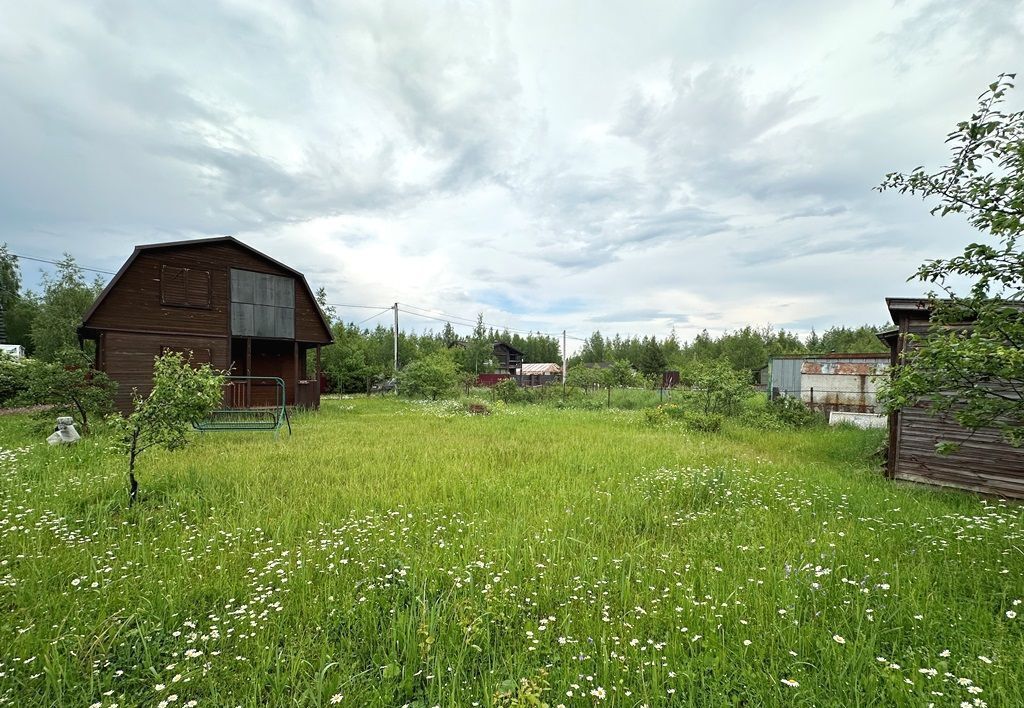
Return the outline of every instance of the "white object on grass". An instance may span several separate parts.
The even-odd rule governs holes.
[[[72,417],[57,417],[56,431],[47,438],[47,442],[52,445],[61,444],[68,444],[77,442],[81,437],[74,426],[74,421]]]

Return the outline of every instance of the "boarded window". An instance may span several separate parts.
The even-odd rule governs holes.
[[[231,335],[270,338],[294,339],[295,301],[295,283],[293,278],[232,268],[231,273]]]
[[[210,271],[164,265],[161,268],[161,304],[169,306],[201,308],[209,308],[211,304],[211,276]]]

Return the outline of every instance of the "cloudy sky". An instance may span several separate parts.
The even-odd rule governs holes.
[[[301,270],[336,303],[411,305],[528,329],[667,334],[673,326],[681,338],[753,324],[797,329],[885,321],[884,296],[920,293],[906,278],[923,259],[955,253],[973,236],[961,221],[937,219],[916,199],[871,191],[887,172],[943,163],[945,134],[972,110],[977,94],[1002,71],[1024,71],[1024,4],[1010,0],[601,2],[301,2],[75,2],[0,3],[0,237],[15,253],[46,258],[70,251],[83,265],[115,271],[137,243],[231,234]],[[38,263],[22,265],[28,284],[38,283]],[[345,319],[360,320],[373,311],[342,309]],[[440,323],[403,316],[404,323],[421,328]]]

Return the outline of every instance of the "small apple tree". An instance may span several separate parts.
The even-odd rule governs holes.
[[[31,405],[42,404],[54,405],[77,413],[82,425],[82,433],[89,433],[89,414],[102,418],[112,411],[116,384],[104,373],[93,369],[89,358],[83,351],[71,349],[58,353],[56,361],[50,362],[37,359],[26,360],[23,365],[26,389],[21,397],[21,401]]]
[[[128,455],[129,486],[129,506],[133,504],[137,496],[138,484],[134,474],[137,458],[146,450],[156,447],[172,450],[185,446],[193,423],[203,419],[221,403],[223,375],[208,364],[193,366],[190,359],[177,352],[168,352],[155,359],[152,389],[148,396],[143,397],[133,393],[133,411],[127,416],[115,415],[110,419],[117,432],[117,441],[122,451]]]

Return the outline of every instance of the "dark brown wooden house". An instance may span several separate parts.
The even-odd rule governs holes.
[[[524,353],[507,343],[501,341],[494,343],[493,350],[493,355],[495,362],[495,372],[504,373],[514,376],[521,375],[523,363]]]
[[[978,492],[1015,498],[1024,498],[1024,449],[1016,448],[1005,442],[997,430],[987,429],[971,432],[963,428],[951,417],[933,415],[924,403],[890,414],[887,474],[890,478],[961,488]],[[886,302],[895,327],[878,335],[889,346],[892,366],[897,366],[903,353],[912,345],[908,335],[922,335],[928,333],[931,313],[927,300],[889,297]],[[938,454],[934,447],[941,441],[957,442],[960,446],[956,453],[946,455]]]
[[[330,327],[303,275],[230,236],[138,246],[86,313],[79,329],[80,340],[96,340],[95,366],[118,383],[116,402],[119,409],[130,410],[133,388],[146,395],[152,383],[153,358],[169,350],[192,351],[193,360],[239,376],[278,377],[285,381],[286,403],[291,406],[317,407],[319,403],[320,347],[333,341]],[[275,395],[273,390],[254,386],[243,388],[245,400],[236,403],[259,406],[261,396]],[[314,376],[307,376],[307,364],[313,364]]]

